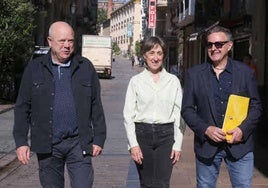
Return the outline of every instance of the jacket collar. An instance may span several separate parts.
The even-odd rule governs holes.
[[[81,63],[84,63],[81,58],[81,56],[73,54],[70,58],[71,70],[72,74],[78,69]],[[47,53],[49,54],[44,55],[41,59],[42,60],[40,60],[43,65],[52,73],[53,72],[52,69],[52,65],[51,50]]]

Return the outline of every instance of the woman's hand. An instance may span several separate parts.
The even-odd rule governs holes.
[[[173,160],[172,163],[173,164],[174,164],[178,161],[179,161],[181,153],[180,151],[172,150],[170,158]]]
[[[143,155],[141,150],[139,146],[134,146],[136,147],[132,147],[130,150],[132,159],[139,164],[142,164]]]

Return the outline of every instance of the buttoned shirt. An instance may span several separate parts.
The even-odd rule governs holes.
[[[211,68],[212,86],[213,86],[214,98],[216,110],[216,114],[217,122],[220,122],[220,124],[215,126],[222,128],[223,123],[226,110],[229,96],[231,94],[232,84],[232,65],[231,63],[227,63],[225,70],[221,73],[220,74],[218,79],[212,67]]]
[[[65,64],[57,64],[53,62],[52,63],[52,67],[54,76],[55,84],[55,94],[53,112],[53,144],[55,144],[61,142],[63,138],[73,137],[78,135],[78,130],[77,119],[76,115],[75,104],[72,92],[71,79],[71,61],[70,61]]]
[[[123,109],[124,119],[124,123],[126,130],[130,148],[138,145],[135,132],[135,122],[140,122],[152,124],[162,124],[167,123],[174,122],[174,138],[175,142],[173,146],[174,150],[180,151],[182,143],[183,133],[185,129],[184,123],[180,123],[181,119],[180,112],[181,109],[182,91],[180,83],[177,77],[169,73],[164,69],[160,72],[160,76],[158,81],[154,83],[153,77],[151,72],[146,69],[144,71],[133,77],[131,79],[128,86],[126,94],[124,110]]]

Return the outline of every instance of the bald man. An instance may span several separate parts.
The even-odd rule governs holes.
[[[92,64],[89,60],[74,53],[74,32],[72,28],[68,23],[59,21],[52,24],[49,29],[48,43],[50,47],[50,51],[48,54],[30,61],[25,69],[15,107],[15,114],[13,134],[16,145],[16,151],[18,159],[22,164],[28,164],[30,160],[30,150],[36,153],[38,158],[40,182],[43,187],[48,188],[64,188],[64,167],[66,163],[72,188],[90,188],[93,184],[93,170],[91,158],[100,155],[102,151],[106,137],[106,123],[100,95],[100,85],[98,77]],[[27,137],[30,132],[30,145]]]

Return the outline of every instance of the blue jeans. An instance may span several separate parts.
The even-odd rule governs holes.
[[[225,150],[221,150],[221,151],[217,153],[215,157],[211,160],[207,159],[196,158],[196,162],[197,184],[197,188],[216,188],[217,179],[219,174],[220,168],[223,159],[225,161],[230,178],[231,184],[232,184],[232,188],[250,188],[251,186],[253,174],[254,166],[254,157],[253,152],[250,152],[240,159],[236,160],[227,152]]]
[[[93,169],[92,165],[91,156],[82,154],[82,150],[80,146],[78,136],[74,137],[65,139],[61,142],[53,145],[51,154],[37,154],[39,166],[39,176],[42,187],[47,188],[64,188],[64,168],[66,163],[68,171],[72,188],[91,188],[93,184]]]
[[[136,132],[137,140],[142,151],[143,155],[143,160],[141,165],[136,163],[137,169],[139,174],[140,184],[140,188],[169,188],[170,180],[171,175],[173,166],[170,157],[174,141],[174,128],[173,123],[157,125],[153,124],[136,123]]]

